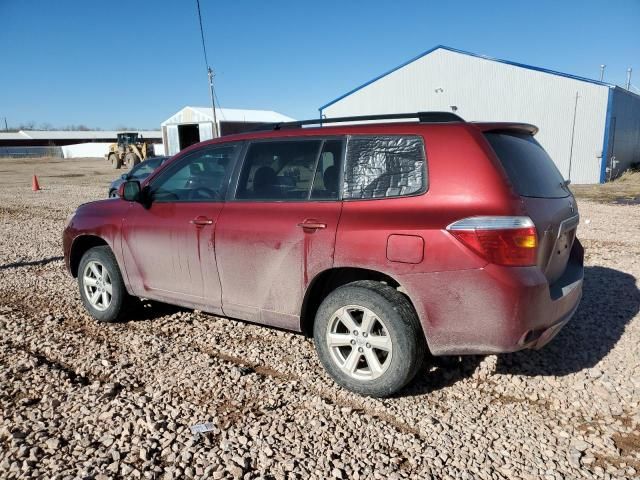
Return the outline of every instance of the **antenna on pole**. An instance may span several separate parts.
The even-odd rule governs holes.
[[[604,78],[604,73],[606,66],[605,64],[601,64],[600,67],[600,81],[602,82]]]
[[[219,136],[218,127],[217,117],[215,105],[215,99],[213,83],[214,74],[213,71],[209,65],[207,55],[205,42],[203,30],[200,6],[199,0],[196,0],[199,22],[205,65],[206,66],[208,79],[213,118],[213,137],[215,138]]]
[[[626,89],[629,90],[630,90],[631,82],[631,77],[632,69],[630,66],[627,70],[627,76]]]

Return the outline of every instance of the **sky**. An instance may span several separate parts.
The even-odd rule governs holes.
[[[633,84],[640,88],[640,0],[470,1],[366,1],[346,0],[298,1],[200,0],[209,62],[214,70],[217,96],[222,107],[274,110],[298,119],[318,117],[318,107],[386,71],[439,44],[471,52],[598,79],[601,64],[606,64],[605,81],[624,85],[628,66],[634,68]],[[5,116],[10,127],[30,122],[58,127],[81,124],[106,130],[124,126],[158,129],[161,122],[185,106],[210,106],[210,100],[195,0],[115,0],[103,1],[71,0],[0,0],[0,125],[3,129]]]

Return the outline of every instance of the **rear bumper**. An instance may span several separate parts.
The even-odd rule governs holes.
[[[575,313],[580,303],[577,303],[573,309],[559,321],[548,327],[542,329],[530,330],[524,334],[518,344],[523,349],[539,349],[543,347],[552,340],[569,321]]]
[[[502,267],[490,265],[482,269],[405,276],[401,280],[418,311],[430,350],[434,355],[489,354],[510,352],[530,348],[534,349],[541,348],[552,339],[576,312],[582,295],[583,275],[583,248],[576,239],[567,268],[561,278],[551,286],[542,272],[538,267]]]

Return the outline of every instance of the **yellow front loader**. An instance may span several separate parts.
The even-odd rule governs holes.
[[[123,165],[130,169],[135,165],[153,156],[153,145],[145,141],[135,132],[126,132],[117,134],[117,143],[110,145],[108,153],[105,155],[105,159],[110,162],[114,169],[120,169]]]

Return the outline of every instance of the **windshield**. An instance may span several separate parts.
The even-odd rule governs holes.
[[[145,178],[151,174],[156,168],[160,166],[162,162],[162,157],[161,158],[148,160],[137,165],[130,171],[129,177],[138,179]]]
[[[567,187],[561,174],[558,170],[553,161],[542,147],[531,135],[512,132],[489,132],[484,135],[491,145],[505,170],[516,192],[521,196],[543,198],[563,198],[569,196],[570,192]]]
[[[137,142],[138,137],[138,133],[126,133],[122,134],[118,134],[118,143],[128,144],[132,144]]]

